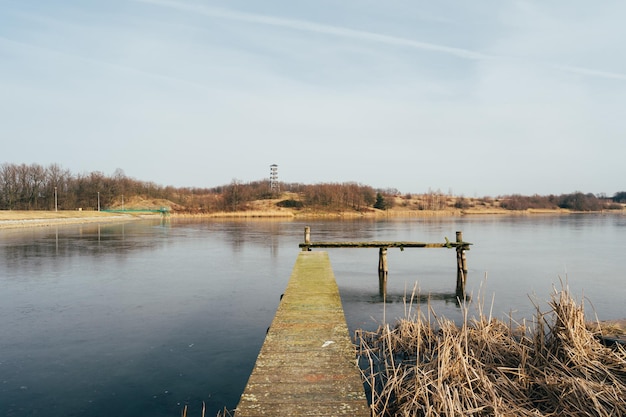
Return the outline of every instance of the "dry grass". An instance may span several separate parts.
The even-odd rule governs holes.
[[[287,209],[283,210],[274,209],[276,210],[252,210],[233,212],[218,212],[194,214],[184,213],[173,213],[171,217],[180,218],[207,218],[230,219],[268,218],[269,219],[276,218],[283,219],[287,218],[290,219],[294,217],[293,212]]]
[[[218,412],[216,416],[217,417],[233,417],[234,413],[224,408],[223,410],[219,411]],[[181,417],[188,417],[188,409],[187,405],[185,405],[181,413]],[[200,416],[205,417],[206,411],[206,405],[204,401],[202,403],[202,407]]]
[[[78,224],[111,221],[123,221],[133,219],[138,217],[125,214],[100,212],[96,211],[31,211],[0,211],[0,229],[48,226],[67,224]]]
[[[78,218],[97,217],[108,217],[115,216],[115,214],[95,211],[77,211],[79,210],[71,211],[34,211],[0,210],[0,220],[25,220],[48,219]]]
[[[398,321],[393,327],[386,325],[371,333],[358,332],[361,360],[368,365],[364,375],[370,386],[373,415],[378,416],[584,416],[626,416],[626,350],[621,346],[607,348],[597,339],[599,334],[586,327],[583,306],[574,302],[567,289],[553,293],[548,313],[537,311],[532,328],[524,324],[518,327],[484,316],[480,310],[477,318],[466,318],[460,327],[445,318],[432,319],[430,309],[426,317],[419,309],[416,315]]]

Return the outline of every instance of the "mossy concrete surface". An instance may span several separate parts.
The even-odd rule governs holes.
[[[350,338],[338,289],[327,252],[300,252],[287,287],[258,357],[253,371],[235,412],[236,417],[272,416],[371,416],[365,395],[361,375],[356,362],[355,348]]]

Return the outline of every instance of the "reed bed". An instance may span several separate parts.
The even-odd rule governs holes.
[[[582,303],[576,303],[566,288],[553,291],[547,313],[538,308],[532,324],[507,323],[484,315],[481,307],[471,319],[464,305],[465,317],[461,325],[435,315],[429,306],[424,314],[419,308],[393,325],[381,325],[376,332],[356,332],[360,359],[374,416],[571,416],[626,416],[626,351],[623,346],[606,347],[600,342],[601,326],[587,327]]]

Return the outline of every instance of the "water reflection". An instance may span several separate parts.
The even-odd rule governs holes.
[[[133,226],[125,224],[116,225],[84,225],[77,228],[60,227],[46,228],[37,234],[15,235],[4,238],[0,254],[7,265],[13,268],[25,264],[36,264],[45,259],[57,257],[68,258],[86,256],[102,256],[113,254],[124,257],[136,250],[154,249],[166,243],[159,228],[149,228],[150,233],[144,233],[137,235],[134,231],[131,237],[127,238],[126,229]]]
[[[388,292],[386,296],[378,293],[374,293],[368,294],[361,291],[356,291],[353,289],[347,289],[341,291],[342,301],[352,303],[385,304],[383,303],[394,304],[410,304],[411,302],[421,304],[426,304],[437,301],[442,301],[446,304],[450,304],[458,307],[460,306],[459,299],[455,291],[445,292],[435,292],[410,294],[397,292]],[[471,296],[467,293],[465,299],[460,301],[471,302]]]
[[[192,219],[176,219],[172,220],[173,224],[178,228],[182,227],[197,228],[199,224],[208,232],[220,238],[226,244],[228,244],[234,253],[241,253],[248,244],[255,245],[269,249],[270,256],[274,258],[279,256],[280,240],[287,236],[292,236],[293,232],[292,223],[283,219],[256,219],[213,219],[200,221]]]

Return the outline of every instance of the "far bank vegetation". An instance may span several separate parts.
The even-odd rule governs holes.
[[[379,211],[465,211],[470,212],[544,210],[597,211],[606,210],[622,210],[626,202],[626,192],[618,192],[612,197],[579,192],[560,195],[538,196],[509,195],[494,197],[471,198],[429,189],[426,193],[412,194],[403,194],[396,189],[378,189],[354,182],[306,184],[296,183],[280,183],[280,192],[271,192],[269,180],[246,182],[234,180],[229,184],[208,188],[164,186],[131,178],[118,168],[111,176],[98,171],[77,175],[55,163],[48,166],[4,163],[0,167],[0,210],[67,210],[96,210],[99,204],[102,209],[137,208],[145,209],[166,207],[174,212],[194,214],[239,212],[253,210],[287,210],[306,213],[325,212],[344,212],[365,213]]]

